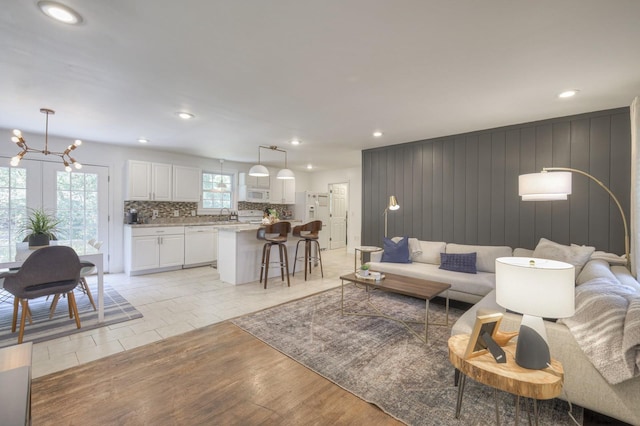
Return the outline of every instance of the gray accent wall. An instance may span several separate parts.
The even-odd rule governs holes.
[[[628,219],[630,194],[630,126],[629,107],[528,123],[366,150],[362,151],[362,245],[381,245],[384,232],[384,210],[390,195],[396,195],[401,208],[388,213],[388,236],[410,236],[425,240],[487,245],[504,245],[534,249],[541,236],[563,244],[593,245],[598,249],[624,254],[624,238],[623,225],[617,208],[605,191],[585,176],[572,173],[573,189],[568,201],[522,202],[518,195],[518,178],[520,174],[538,172],[544,167],[571,167],[590,173],[610,188],[620,201]]]

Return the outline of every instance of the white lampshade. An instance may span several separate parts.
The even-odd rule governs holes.
[[[575,310],[575,267],[569,263],[545,259],[517,257],[502,257],[496,259],[496,299],[497,303],[507,309],[523,314],[546,318],[564,318],[572,316]]]
[[[519,176],[519,193],[523,201],[540,201],[563,200],[567,200],[567,195],[571,194],[571,172],[541,172],[539,173],[524,174]]]
[[[269,170],[264,166],[260,164],[251,167],[249,171],[249,175],[251,176],[260,177],[264,177],[269,176]]]
[[[288,180],[295,179],[295,176],[293,172],[289,169],[284,168],[286,169],[281,169],[277,174],[277,179]]]

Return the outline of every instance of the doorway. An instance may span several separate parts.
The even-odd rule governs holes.
[[[334,184],[329,184],[329,206],[330,218],[329,222],[330,226],[330,240],[329,249],[335,249],[347,247],[348,206],[348,195],[349,183],[336,183]]]

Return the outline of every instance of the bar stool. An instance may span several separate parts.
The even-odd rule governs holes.
[[[290,288],[290,284],[288,266],[288,257],[286,245],[287,240],[287,236],[291,229],[291,224],[288,222],[278,222],[273,224],[258,228],[257,233],[257,238],[265,241],[262,255],[260,277],[260,282],[262,282],[264,272],[264,287],[266,290],[269,269],[271,248],[276,245],[279,249],[280,261],[275,263],[279,263],[280,267],[282,280],[284,281],[284,274],[286,269],[287,284]]]
[[[305,252],[304,257],[299,258],[304,258],[305,268],[305,282],[307,279],[307,271],[311,274],[312,260],[316,260],[320,263],[321,271],[321,275],[323,278],[323,271],[320,246],[318,241],[319,237],[319,232],[322,228],[322,221],[316,220],[303,225],[300,225],[293,228],[292,235],[302,238],[297,242],[293,271],[293,276],[295,276],[295,269],[298,256],[298,248],[300,243],[304,242],[305,246]],[[311,254],[313,243],[315,243],[317,252],[317,256],[312,256]]]

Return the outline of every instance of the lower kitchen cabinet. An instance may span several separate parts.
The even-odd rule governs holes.
[[[217,260],[218,240],[218,230],[213,226],[185,226],[185,245],[184,262],[185,266],[206,264],[210,264]]]
[[[125,230],[125,272],[130,275],[155,271],[181,268],[185,260],[185,243],[184,226],[152,227],[135,228],[127,226]]]

